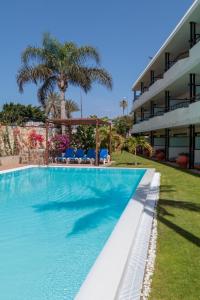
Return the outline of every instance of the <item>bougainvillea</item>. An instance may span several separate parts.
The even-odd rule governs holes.
[[[37,133],[36,130],[32,129],[34,130],[31,130],[28,134],[28,145],[30,149],[35,149],[39,147],[42,147],[43,148],[42,142],[43,144],[44,139],[43,135]]]
[[[58,153],[62,153],[63,152],[68,148],[70,143],[69,138],[67,135],[57,134],[56,135],[52,137],[49,144],[50,148],[50,150],[54,151]]]

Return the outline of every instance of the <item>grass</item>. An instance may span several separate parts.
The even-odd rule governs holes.
[[[158,205],[158,237],[156,262],[150,299],[153,300],[195,300],[200,299],[200,176],[191,174],[186,171],[167,166],[163,164],[140,157],[135,158],[133,155],[126,152],[121,153],[114,153],[112,159],[116,162],[112,164],[117,167],[135,167],[134,163],[136,159],[138,163],[137,167],[154,168],[161,173],[160,199]]]

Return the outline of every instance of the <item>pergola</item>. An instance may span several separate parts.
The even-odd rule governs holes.
[[[92,125],[96,127],[96,154],[98,154],[99,148],[99,127],[102,126],[109,126],[109,153],[111,157],[111,149],[112,151],[111,142],[111,122],[102,120],[103,119],[95,118],[74,118],[72,119],[47,119],[46,122],[46,163],[48,166],[49,160],[49,146],[48,139],[50,124],[64,126],[83,125]],[[99,163],[98,155],[96,155],[96,158],[95,165],[98,165]]]

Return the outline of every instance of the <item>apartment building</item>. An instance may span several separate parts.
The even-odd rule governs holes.
[[[132,133],[146,135],[149,139],[154,149],[163,149],[165,156],[165,160],[175,161],[180,153],[187,153],[189,156],[189,168],[200,167],[200,0],[196,0],[168,38],[133,85],[132,89],[134,93],[133,108],[135,118]]]

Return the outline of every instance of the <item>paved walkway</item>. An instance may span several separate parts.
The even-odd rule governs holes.
[[[7,165],[5,165],[1,166],[3,165],[0,165],[0,171],[7,170],[14,168],[22,167],[26,165],[23,164],[15,163]]]

